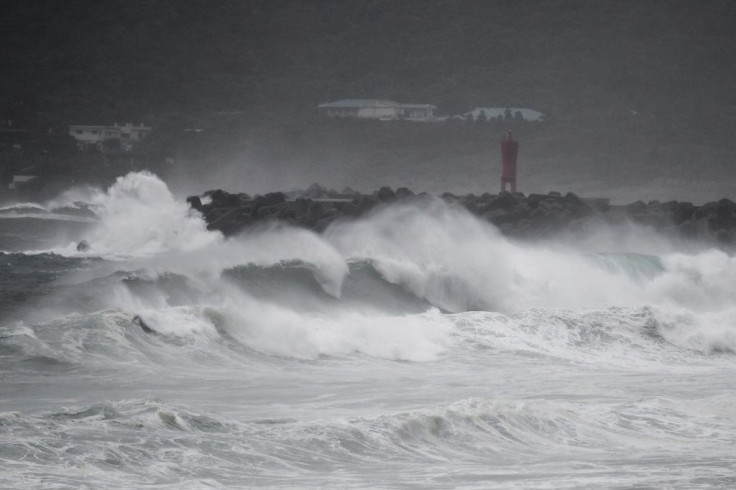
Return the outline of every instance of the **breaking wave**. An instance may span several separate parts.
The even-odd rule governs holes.
[[[736,258],[718,250],[681,254],[654,243],[639,249],[626,242],[583,240],[584,244],[518,243],[460,208],[430,199],[383,207],[354,222],[336,222],[322,234],[278,224],[263,225],[230,239],[206,230],[203,221],[150,173],[122,177],[108,191],[91,192],[81,209],[93,209],[97,219],[62,246],[31,253],[0,253],[0,372],[9,395],[1,400],[0,487],[200,488],[239,487],[453,487],[556,488],[733,486],[733,449],[736,439],[732,382],[736,357]],[[7,226],[12,233],[37,229]],[[76,250],[83,237],[90,248]]]
[[[736,352],[736,313],[731,292],[736,289],[736,259],[717,249],[694,254],[669,253],[657,256],[625,251],[592,252],[568,247],[518,243],[503,236],[491,225],[477,219],[461,208],[433,199],[384,207],[360,220],[334,223],[323,235],[282,225],[267,225],[229,239],[207,230],[200,216],[174,197],[156,176],[143,172],[120,178],[107,192],[96,194],[94,206],[100,222],[89,232],[90,251],[80,252],[71,246],[55,251],[73,257],[105,257],[104,265],[80,275],[75,283],[58,288],[59,305],[83,305],[78,314],[123,319],[94,311],[120,311],[128,320],[138,316],[155,332],[165,335],[224,331],[243,345],[263,353],[304,359],[355,352],[383,358],[413,360],[436,359],[449,349],[451,336],[470,322],[494,334],[496,345],[520,343],[539,344],[540,351],[570,348],[590,342],[642,350],[647,342],[661,342],[704,353]]]
[[[15,445],[0,443],[0,454],[8,465],[0,481],[40,484],[48,477],[78,484],[122,488],[133,483],[144,486],[152,477],[175,486],[205,486],[241,486],[243,482],[268,484],[274,478],[311,487],[320,486],[322,471],[331,471],[331,482],[343,487],[415,485],[417,480],[429,480],[439,487],[487,479],[489,470],[504,482],[506,473],[520,461],[538,469],[513,488],[547,485],[551,478],[559,479],[571,474],[582,480],[577,486],[604,486],[610,476],[579,472],[582,460],[592,452],[602,458],[624,452],[635,456],[618,467],[618,484],[650,481],[654,487],[663,481],[656,473],[657,463],[637,456],[645,453],[676,459],[681,446],[695,447],[705,457],[710,477],[721,483],[730,481],[729,459],[717,450],[736,443],[729,413],[735,399],[730,393],[687,404],[664,397],[649,397],[633,402],[611,402],[596,404],[580,401],[465,398],[449,405],[389,413],[372,417],[344,417],[328,421],[260,418],[249,421],[228,420],[156,399],[133,399],[58,410],[33,417],[17,412],[0,412],[0,427],[19,441]],[[691,477],[686,467],[670,469],[666,480],[686,486]],[[539,454],[554,462],[552,468],[539,463]],[[452,462],[463,461],[462,475]],[[364,472],[371,477],[366,481],[358,476]],[[583,466],[600,468],[600,462]],[[100,432],[113,437],[99,438]]]

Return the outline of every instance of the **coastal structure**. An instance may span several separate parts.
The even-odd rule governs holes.
[[[506,107],[478,107],[468,112],[447,117],[450,119],[481,121],[491,121],[496,120],[507,121],[518,120],[516,121],[543,122],[547,115],[533,109],[528,108]]]
[[[115,124],[111,126],[101,125],[75,125],[69,126],[69,134],[76,139],[79,149],[86,149],[92,147],[96,147],[102,149],[103,143],[108,140],[119,140],[121,144],[121,149],[126,150],[132,149],[135,143],[142,141],[151,132],[152,128],[142,125],[134,125],[130,123],[123,125]]]
[[[318,105],[318,109],[321,115],[333,118],[345,118],[389,120],[403,119],[413,121],[429,121],[434,120],[434,111],[438,108],[430,104],[405,104],[389,100],[375,99],[346,99]]]
[[[519,143],[512,140],[512,136],[511,131],[508,131],[506,140],[501,142],[502,162],[501,192],[508,191],[512,193],[516,193],[516,168]]]
[[[8,185],[8,190],[19,190],[21,189],[30,182],[38,178],[36,175],[13,175],[12,179]]]
[[[736,251],[736,203],[726,199],[697,206],[689,202],[638,201],[627,205],[612,205],[608,198],[582,198],[571,192],[564,194],[552,190],[548,194],[513,192],[470,194],[461,197],[447,192],[438,197],[452,206],[462,206],[479,219],[494,224],[504,235],[520,239],[543,239],[560,234],[569,236],[607,224],[616,225],[626,221],[651,228],[667,236],[717,245],[726,250]],[[316,184],[309,189],[290,196],[278,191],[253,197],[246,194],[232,194],[222,190],[207,191],[202,199],[198,196],[191,196],[186,200],[192,208],[202,213],[209,230],[217,230],[228,236],[235,236],[250,227],[273,220],[279,220],[321,233],[337,220],[356,219],[387,203],[406,201],[434,203],[436,198],[424,193],[417,194],[405,187],[394,190],[386,186],[367,194],[343,192],[342,197]],[[516,142],[507,138],[502,146],[513,147]]]

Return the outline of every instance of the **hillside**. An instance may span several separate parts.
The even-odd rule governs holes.
[[[319,156],[307,146],[317,103],[343,98],[375,97],[436,104],[442,114],[463,112],[477,106],[527,106],[550,115],[542,140],[531,143],[540,150],[529,168],[545,169],[545,177],[567,174],[554,185],[567,185],[581,167],[589,182],[665,175],[686,181],[695,176],[717,181],[729,176],[736,152],[736,102],[734,64],[736,57],[736,17],[729,1],[556,1],[402,0],[331,1],[261,0],[208,2],[203,0],[107,2],[72,0],[63,2],[32,0],[4,5],[0,25],[5,39],[0,48],[4,64],[0,95],[36,94],[42,119],[59,124],[86,122],[145,121],[157,127],[182,127],[193,121],[218,127],[216,112],[239,113],[237,124],[218,136],[221,144],[205,158],[215,162],[226,147],[248,146],[250,154],[289,153],[285,167]],[[447,167],[476,158],[449,138]],[[380,140],[363,140],[345,151],[352,154],[380,147]],[[499,136],[492,132],[485,137],[496,142]],[[397,153],[387,161],[403,161]]]
[[[606,113],[633,110],[653,114],[716,109],[733,104],[735,17],[729,2],[661,1],[475,1],[464,0],[276,1],[264,0],[208,2],[202,0],[107,2],[76,0],[61,2],[33,0],[4,5],[2,55],[6,61],[2,93],[32,90],[42,96],[50,116],[71,119],[95,116],[109,118],[142,117],[152,112],[238,109],[288,113],[311,110],[317,102],[345,97],[381,97],[430,102],[449,112],[486,104],[533,106],[548,114]]]

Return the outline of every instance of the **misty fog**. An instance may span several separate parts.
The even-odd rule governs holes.
[[[736,73],[736,10],[729,1],[499,1],[446,0],[275,2],[263,0],[208,2],[198,0],[118,3],[78,0],[61,3],[35,0],[5,4],[0,24],[3,34],[3,76],[0,81],[1,165],[4,191],[15,174],[31,174],[38,177],[28,191],[50,196],[72,184],[106,185],[131,170],[147,168],[164,178],[179,196],[216,188],[252,194],[306,187],[315,182],[338,191],[347,186],[367,193],[383,186],[406,186],[416,191],[466,193],[498,192],[500,168],[499,141],[512,128],[520,141],[519,187],[523,193],[559,191],[623,202],[677,199],[698,202],[734,196],[736,144]],[[434,121],[330,119],[318,110],[319,104],[347,99],[384,100],[436,106]],[[152,128],[148,138],[131,150],[114,146],[80,152],[66,129],[71,125],[111,125],[129,122]],[[469,121],[462,116],[482,107],[524,107],[545,114],[542,121]]]

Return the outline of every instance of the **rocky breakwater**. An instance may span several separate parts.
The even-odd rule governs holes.
[[[665,202],[653,201],[646,203],[639,201],[626,205],[610,205],[607,199],[584,199],[572,193],[525,194],[504,192],[499,194],[466,195],[462,196],[446,193],[438,197],[452,206],[462,206],[474,215],[495,225],[505,235],[520,239],[535,239],[552,238],[561,234],[580,233],[599,225],[632,223],[655,229],[661,233],[683,241],[700,241],[728,248],[736,248],[736,203],[726,199],[697,206],[688,202],[671,201]],[[192,196],[188,198],[190,206],[202,213],[210,230],[218,230],[228,237],[259,223],[277,221],[322,232],[336,219],[355,219],[382,205],[398,202],[409,202],[437,198],[424,193],[417,194],[404,187],[394,190],[386,186],[370,194],[360,194],[348,189],[340,193],[313,185],[307,191],[287,193],[277,192],[252,197],[247,194],[233,194],[220,190],[207,191],[203,196]]]

